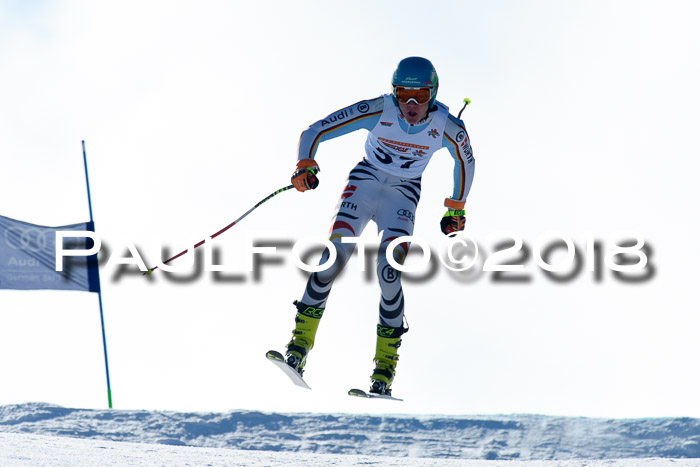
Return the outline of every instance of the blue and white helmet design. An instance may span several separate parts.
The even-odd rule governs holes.
[[[439,81],[437,73],[434,67],[430,61],[421,57],[409,57],[400,61],[393,75],[392,82],[392,93],[393,95],[395,86],[416,87],[431,87],[431,94],[430,107],[432,107],[436,99]]]

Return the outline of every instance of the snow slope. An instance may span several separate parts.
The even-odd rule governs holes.
[[[345,466],[381,466],[404,467],[424,466],[445,467],[457,466],[474,467],[645,467],[662,467],[671,464],[675,467],[698,467],[698,459],[636,459],[592,461],[586,460],[542,461],[503,461],[384,457],[365,455],[351,455],[239,450],[219,448],[204,448],[147,444],[24,434],[0,433],[0,464],[4,467],[58,467],[75,466],[86,467],[165,466],[169,467],[200,466],[220,467],[241,466],[252,467],[275,466],[302,466],[309,467],[334,465]]]
[[[289,453],[408,457],[414,458],[553,460],[583,459],[668,458],[700,458],[700,420],[688,418],[634,419],[599,419],[526,415],[488,416],[379,416],[336,414],[284,414],[249,411],[234,411],[223,413],[193,413],[75,409],[40,403],[0,406],[0,433],[52,435],[77,439],[147,443],[152,450],[158,445],[181,446]]]

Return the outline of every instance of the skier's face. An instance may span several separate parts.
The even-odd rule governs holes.
[[[427,116],[428,111],[429,107],[429,103],[417,104],[412,101],[409,103],[398,103],[401,112],[406,122],[410,124],[414,124],[420,121]]]

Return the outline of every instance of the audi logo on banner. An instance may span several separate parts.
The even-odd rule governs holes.
[[[6,245],[12,249],[26,251],[35,253],[46,250],[49,245],[49,243],[46,236],[47,232],[37,228],[28,228],[10,227],[5,229],[3,237]]]

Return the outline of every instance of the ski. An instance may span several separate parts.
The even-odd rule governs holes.
[[[266,354],[266,358],[271,362],[281,369],[292,381],[296,385],[307,389],[311,389],[299,373],[287,364],[284,357],[281,353],[274,350],[269,350]]]
[[[382,399],[398,401],[403,401],[403,399],[397,398],[392,396],[369,393],[359,389],[352,389],[347,393],[351,396],[373,399]]]

